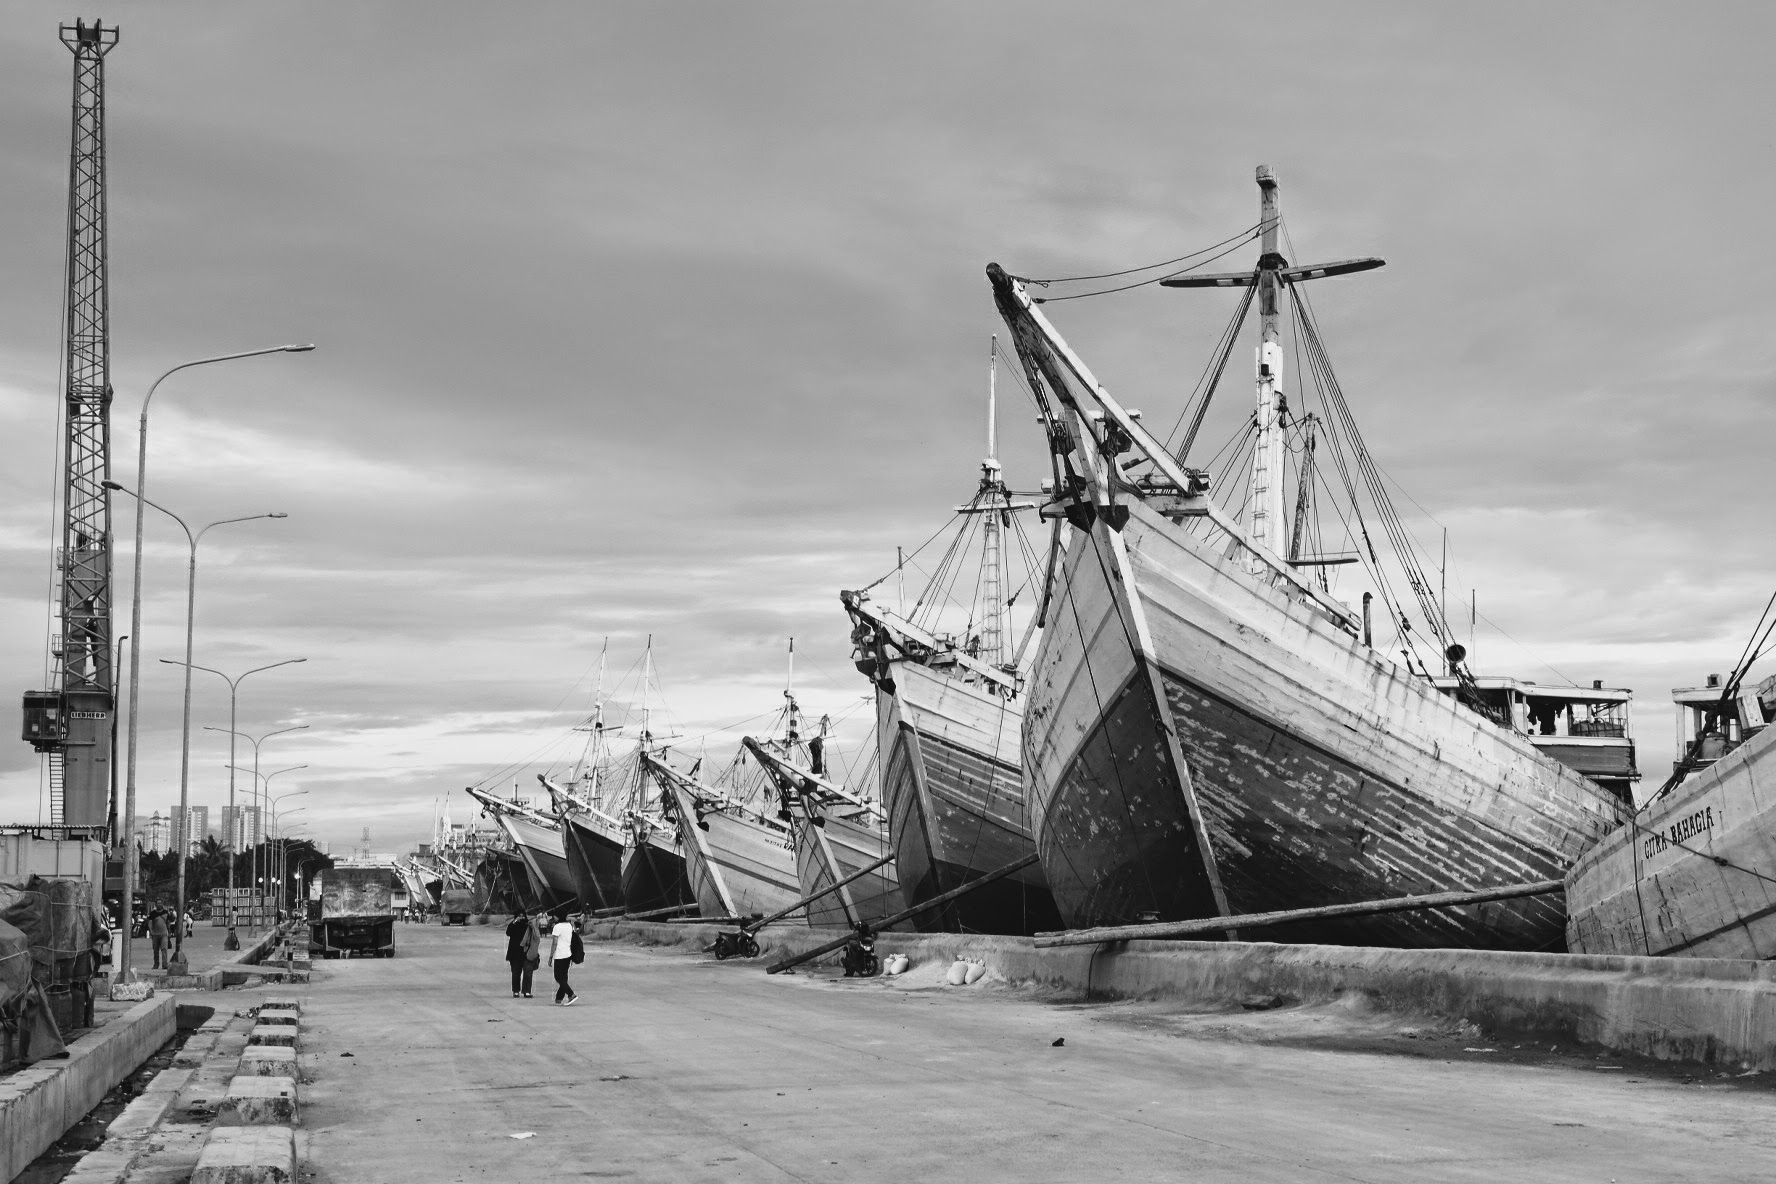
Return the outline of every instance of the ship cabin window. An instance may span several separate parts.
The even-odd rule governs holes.
[[[1532,736],[1587,738],[1627,738],[1627,703],[1613,700],[1596,701],[1513,691],[1513,718],[1522,731]]]

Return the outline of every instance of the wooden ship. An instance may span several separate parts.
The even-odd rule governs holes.
[[[564,781],[559,782],[542,772],[536,776],[549,795],[564,837],[564,851],[579,898],[588,909],[607,911],[623,906],[622,870],[627,831],[619,818],[622,778],[613,771],[614,762],[604,721],[604,681],[605,653],[601,652],[592,714],[574,729],[587,737],[579,755]]]
[[[988,277],[1041,410],[1053,457],[1054,512],[1075,528],[1051,592],[1053,604],[1026,686],[1023,758],[1035,845],[1065,924],[1080,927],[1242,915],[1446,892],[1470,892],[1557,880],[1620,819],[1617,800],[1478,708],[1471,693],[1440,694],[1416,646],[1433,643],[1466,683],[1463,657],[1401,532],[1378,469],[1360,440],[1299,287],[1304,281],[1381,266],[1379,259],[1292,266],[1279,251],[1276,179],[1259,169],[1261,255],[1253,270],[1224,275],[1174,274],[1163,285],[1246,288],[1219,360],[1224,365],[1247,309],[1256,302],[1260,321],[1251,463],[1242,522],[1210,496],[1208,473],[1184,465],[1200,413],[1181,447],[1169,448],[1105,390],[1032,299],[1025,282],[992,265]],[[1349,453],[1353,501],[1359,479],[1415,598],[1422,624],[1411,630],[1406,598],[1379,584],[1406,666],[1372,645],[1367,595],[1361,613],[1329,594],[1325,568],[1349,558],[1310,552],[1285,513],[1285,432],[1291,429],[1279,333],[1287,296],[1330,428]],[[1263,931],[1266,940],[1417,947],[1559,948],[1566,932],[1560,896],[1541,894],[1476,905],[1304,922]],[[1364,570],[1380,582],[1374,545],[1365,526]]]
[[[800,893],[804,898],[824,893],[806,906],[810,926],[853,927],[860,923],[871,924],[905,909],[884,814],[878,802],[828,778],[824,719],[813,736],[803,737],[800,710],[792,692],[785,690],[784,725],[775,737],[764,740],[745,736],[742,747],[756,759],[777,790],[781,816],[791,827]],[[833,891],[825,890],[856,875]]]
[[[1622,828],[1585,853],[1567,876],[1568,946],[1578,953],[1765,959],[1776,957],[1776,800],[1768,791],[1776,779],[1776,707],[1776,678],[1767,679],[1754,691],[1741,693],[1741,680],[1710,676],[1707,686],[1674,690],[1680,746],[1671,779]]]
[[[841,599],[852,622],[853,662],[875,687],[881,790],[902,893],[909,907],[923,903],[1035,850],[1025,803],[1021,755],[1023,704],[1021,667],[1041,614],[1034,609],[1021,641],[1011,639],[1005,535],[1015,527],[1014,514],[1036,508],[1036,502],[1019,501],[1007,487],[996,455],[996,343],[989,367],[988,447],[976,493],[957,509],[958,527],[930,583],[917,597],[911,618],[874,601],[869,590],[841,592]],[[1029,934],[1058,927],[1061,920],[1039,864],[916,916],[921,931]],[[942,616],[961,585],[977,590],[958,631],[941,631]],[[978,564],[958,559],[970,541],[979,542]],[[1064,526],[1056,518],[1048,551],[1052,554]],[[1046,572],[1026,571],[1027,580],[1040,583]]]
[[[579,900],[577,887],[568,864],[562,827],[557,819],[516,797],[505,799],[470,786],[466,791],[505,832],[528,873],[530,884],[537,897],[536,906],[547,909],[571,907]]]
[[[649,774],[660,787],[664,812],[675,822],[691,888],[702,919],[740,919],[776,913],[794,904],[802,894],[795,864],[794,839],[789,826],[764,809],[756,796],[734,793],[718,785],[707,785],[697,779],[696,771],[681,773],[656,754],[645,754]]]

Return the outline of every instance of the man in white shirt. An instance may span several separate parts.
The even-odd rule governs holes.
[[[552,936],[554,940],[553,959],[554,978],[558,985],[554,1003],[568,1007],[577,1001],[577,994],[568,984],[568,972],[572,962],[572,947],[575,927],[566,914],[562,914],[552,929]]]

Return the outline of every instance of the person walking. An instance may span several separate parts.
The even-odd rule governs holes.
[[[170,931],[168,920],[168,911],[161,904],[156,904],[150,911],[148,921],[148,932],[152,943],[153,969],[166,969],[167,941]]]
[[[557,990],[554,1003],[568,1007],[577,1002],[577,994],[568,983],[569,968],[574,960],[573,946],[577,938],[576,928],[564,911],[551,931],[554,942],[553,957],[553,967]]]
[[[533,973],[539,965],[539,951],[540,939],[536,927],[527,911],[521,909],[506,926],[508,944],[506,959],[511,967],[513,997],[532,998]]]

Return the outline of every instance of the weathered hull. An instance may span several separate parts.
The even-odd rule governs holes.
[[[1270,911],[1442,891],[1473,890],[1561,877],[1583,850],[1617,824],[1618,806],[1605,792],[1363,647],[1313,609],[1229,563],[1221,553],[1137,503],[1120,535],[1100,523],[1073,539],[1029,686],[1024,736],[1025,769],[1037,849],[1064,920],[1075,927]],[[1264,930],[1264,939],[1422,947],[1561,948],[1565,915],[1557,895],[1466,908],[1391,914]]]
[[[1776,728],[1772,726],[1696,774],[1642,812],[1634,823],[1607,837],[1578,861],[1567,878],[1568,942],[1572,951],[1586,953],[1765,959],[1776,957]]]
[[[882,798],[887,811],[900,887],[909,907],[953,889],[969,880],[1023,858],[1034,850],[1026,809],[1020,760],[1022,704],[913,662],[893,662],[888,683],[877,687],[878,750],[882,755]],[[920,931],[1026,934],[1060,927],[1060,917],[1040,866],[1032,866],[912,919]]]
[[[795,860],[802,896],[817,892],[891,853],[891,846],[885,829],[860,825],[837,817],[824,815],[815,807],[810,818],[804,818],[795,830]],[[892,861],[808,905],[809,925],[847,927],[851,919],[873,922],[905,908],[894,865]]]
[[[737,818],[718,811],[699,812],[689,792],[673,784],[665,788],[672,796],[686,872],[702,918],[716,918],[774,914],[794,904],[802,895],[794,861],[793,842],[786,833],[746,818]]]
[[[559,825],[542,825],[527,818],[499,812],[496,817],[511,839],[515,849],[530,873],[532,884],[542,898],[542,906],[548,909],[570,904],[578,899],[578,892],[567,861],[563,835]]]
[[[620,907],[623,903],[622,886],[622,859],[624,845],[620,830],[600,825],[582,815],[570,814],[566,816],[565,854],[577,895],[585,907],[596,910]]]
[[[643,843],[625,848],[621,880],[622,902],[628,913],[647,912],[693,903],[697,900],[689,884],[684,857],[677,848],[676,834],[669,843],[656,833]]]
[[[535,909],[539,903],[529,880],[528,870],[521,859],[515,855],[493,852],[484,856],[475,869],[473,892],[473,911],[480,913],[510,914],[521,909]]]

